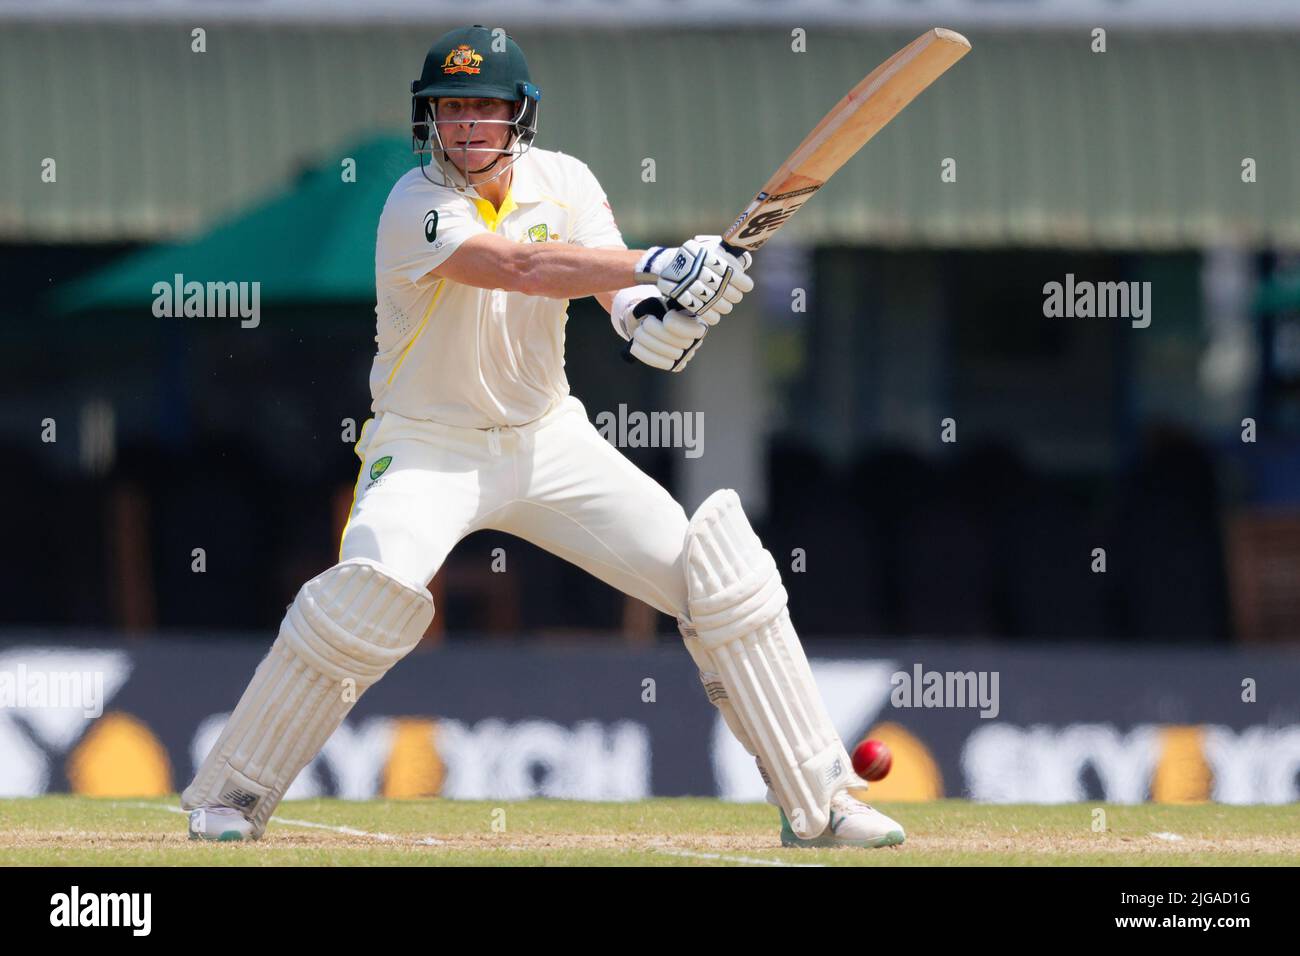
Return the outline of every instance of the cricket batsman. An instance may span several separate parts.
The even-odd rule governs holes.
[[[824,708],[789,613],[778,567],[750,526],[735,491],[717,490],[690,519],[672,496],[601,437],[570,390],[563,367],[567,300],[595,295],[637,360],[666,371],[681,372],[706,335],[752,289],[749,255],[729,255],[717,236],[695,236],[674,247],[627,250],[600,184],[585,164],[567,154],[535,148],[540,95],[516,42],[478,25],[449,32],[433,44],[411,89],[414,148],[421,162],[394,185],[379,221],[376,252],[377,350],[370,377],[373,414],[355,448],[362,462],[337,564],[304,584],[289,607],[277,638],[182,798],[193,839],[257,839],[291,783],[344,720],[357,699],[417,645],[435,614],[428,584],[458,540],[482,528],[509,532],[579,566],[614,587],[674,617],[711,702],[755,760],[782,821],[781,842],[787,846],[887,846],[903,842],[903,827],[853,796],[848,788],[865,788]]]

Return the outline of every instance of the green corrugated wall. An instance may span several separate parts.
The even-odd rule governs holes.
[[[1023,244],[1188,248],[1230,240],[1300,249],[1300,35],[1110,33],[1105,54],[1090,53],[1087,32],[970,33],[974,51],[868,146],[795,220],[790,232],[824,241],[959,245]],[[191,233],[288,181],[297,169],[372,133],[402,129],[409,110],[408,82],[418,74],[427,43],[445,27],[277,28],[212,24],[205,54],[190,53],[189,26],[3,23],[0,37],[0,240],[54,241],[169,237]],[[804,53],[793,53],[786,32],[519,32],[543,96],[539,144],[584,158],[603,180],[625,232],[634,239],[722,229],[805,132],[853,83],[912,36],[813,28]],[[940,162],[948,156],[957,161],[957,183],[940,182]],[[58,183],[40,182],[41,160],[57,159]],[[1258,183],[1241,182],[1242,158],[1258,161]],[[655,159],[657,182],[642,183],[642,160]]]

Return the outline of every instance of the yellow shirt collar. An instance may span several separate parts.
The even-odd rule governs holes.
[[[500,221],[518,208],[514,196],[514,188],[512,184],[505,197],[499,210],[488,200],[480,197],[471,197],[480,215],[490,231],[496,231]]]
[[[539,202],[544,199],[534,178],[532,165],[534,158],[526,151],[513,165],[511,171],[511,184],[499,210],[495,209],[489,201],[475,196],[470,197],[489,230],[496,231],[500,221],[524,204]]]

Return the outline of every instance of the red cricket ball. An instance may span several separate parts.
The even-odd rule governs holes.
[[[890,771],[892,764],[892,753],[886,744],[877,739],[867,739],[860,742],[852,754],[852,760],[854,771],[863,778],[869,781],[877,781],[884,778]]]

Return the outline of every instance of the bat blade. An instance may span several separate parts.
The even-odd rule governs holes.
[[[737,250],[756,251],[850,158],[925,89],[970,50],[970,44],[960,33],[935,27],[905,46],[865,77],[834,106],[783,163],[725,233],[722,241]]]

